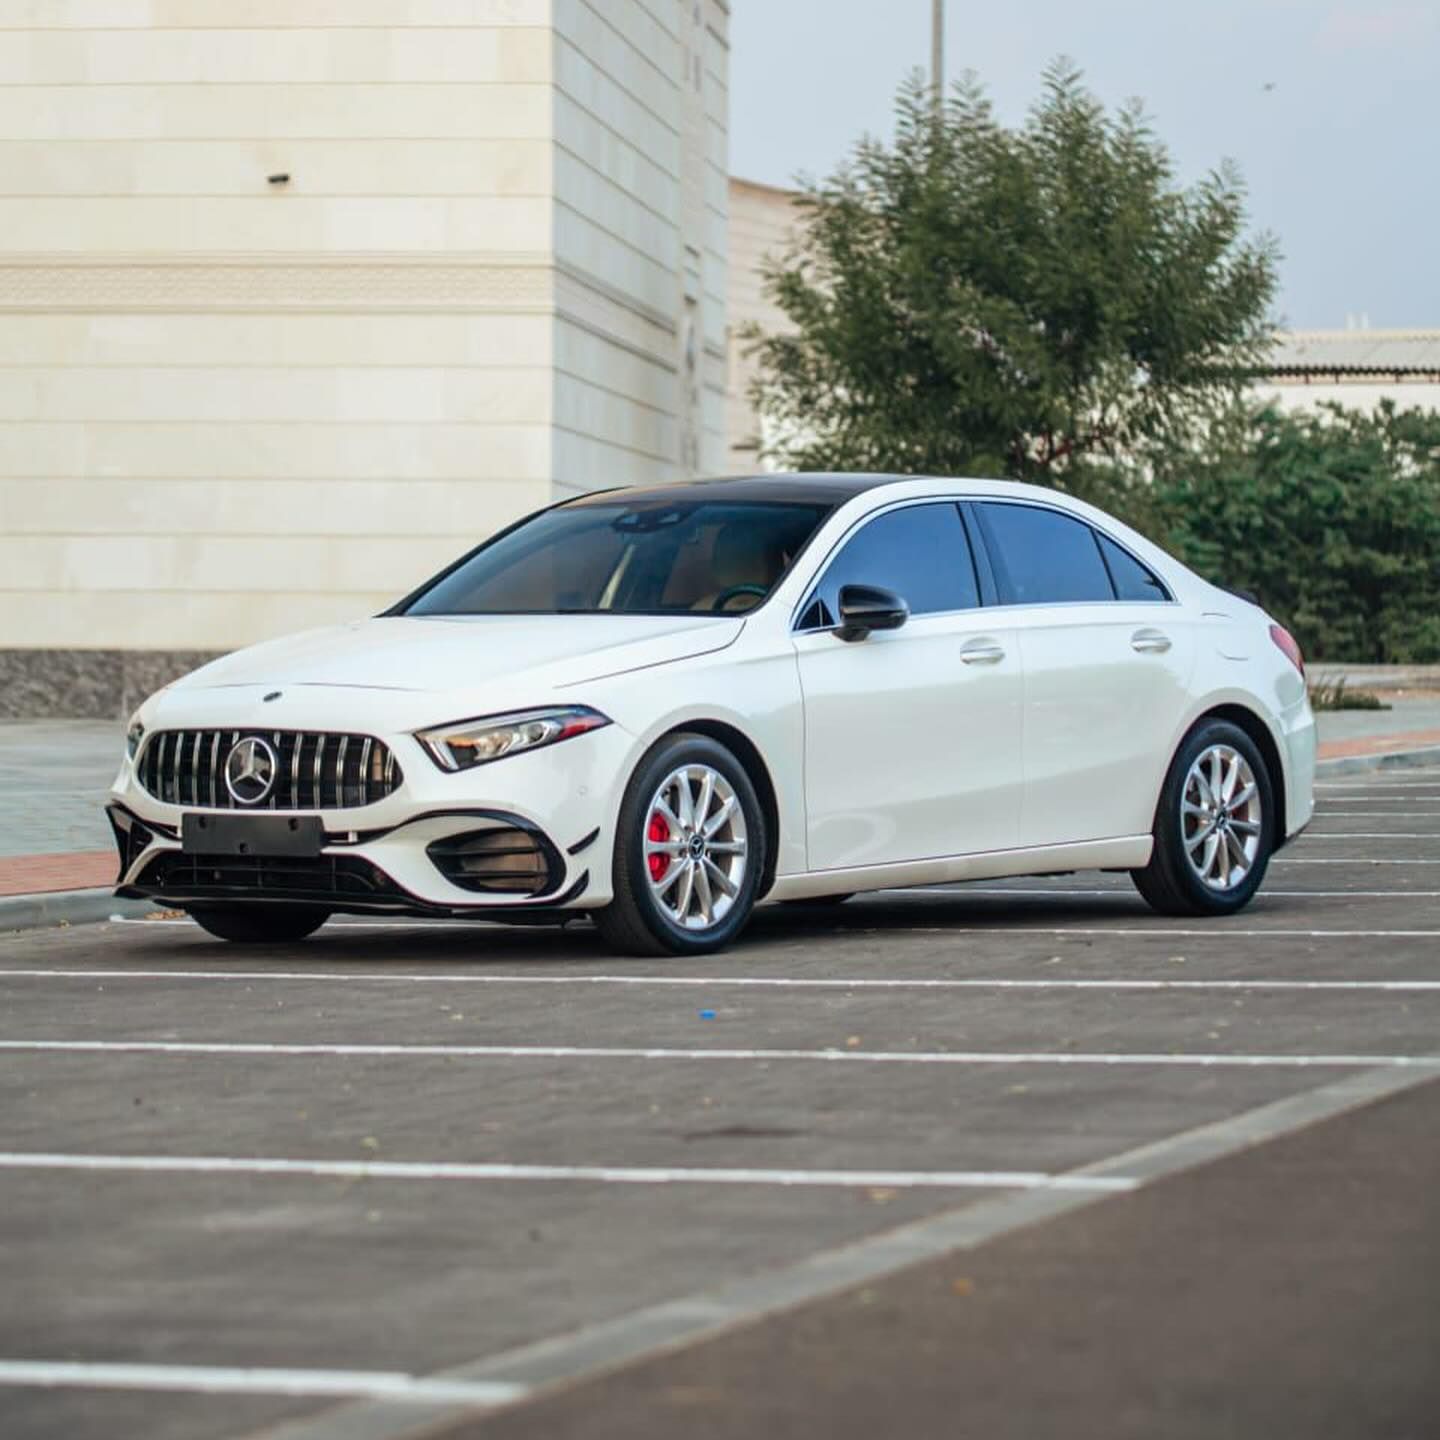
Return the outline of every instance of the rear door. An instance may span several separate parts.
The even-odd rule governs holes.
[[[1186,709],[1196,646],[1192,625],[1159,578],[1125,548],[1075,516],[1040,504],[984,500],[971,507],[991,562],[1004,618],[1017,634],[1025,675],[1024,799],[1019,828],[1020,846],[1040,846],[1143,834],[1149,831],[1174,735]]]
[[[808,861],[810,870],[858,867],[1007,848],[1015,845],[1021,796],[1021,673],[1014,632],[995,609],[981,608],[979,582],[959,506],[949,501],[902,505],[866,519],[841,543],[801,608],[794,642],[804,698]],[[882,586],[904,597],[912,613],[904,627],[847,643],[835,636],[839,588],[852,583]]]

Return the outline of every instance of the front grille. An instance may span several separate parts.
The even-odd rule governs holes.
[[[563,876],[563,868],[549,843],[536,833],[508,826],[453,836],[430,843],[426,852],[445,878],[460,888],[483,893],[506,893],[528,896],[541,895]]]
[[[170,851],[153,858],[134,885],[162,896],[215,898],[238,897],[333,901],[400,901],[409,899],[381,869],[358,856],[274,857],[190,854]]]
[[[365,735],[318,732],[198,729],[163,731],[152,734],[138,763],[137,775],[142,788],[164,803],[210,808],[270,810],[325,810],[370,805],[392,794],[404,777],[392,751],[382,741]],[[267,742],[277,758],[275,781],[268,795],[256,805],[238,805],[225,783],[225,763],[236,743],[253,736]]]

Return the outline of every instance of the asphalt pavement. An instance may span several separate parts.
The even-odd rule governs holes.
[[[158,1440],[397,1440],[404,1436],[1060,1435],[1430,1437],[1440,1406],[1440,1170],[1440,768],[1350,777],[1323,784],[1316,823],[1276,860],[1257,903],[1227,922],[1173,921],[1150,915],[1123,876],[1083,875],[861,897],[842,908],[768,908],[727,955],[668,963],[610,958],[592,932],[335,921],[310,942],[271,951],[230,949],[182,921],[133,921],[0,937],[0,1432],[7,1440],[142,1435]]]

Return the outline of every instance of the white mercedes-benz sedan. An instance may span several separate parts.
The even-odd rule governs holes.
[[[516,921],[590,915],[610,945],[629,953],[697,953],[726,945],[760,902],[836,902],[858,891],[1092,868],[1129,871],[1145,900],[1165,914],[1229,915],[1255,896],[1271,855],[1310,821],[1316,745],[1300,653],[1291,635],[1248,599],[1216,588],[1106,513],[1053,491],[1006,482],[849,475],[776,475],[597,493],[540,511],[492,537],[379,617],[258,645],[207,665],[149,699],[133,717],[109,809],[122,863],[117,893],[184,909],[211,934],[242,943],[301,939],[335,912]]]

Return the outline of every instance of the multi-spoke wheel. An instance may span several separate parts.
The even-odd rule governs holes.
[[[1181,832],[1187,861],[1203,884],[1223,894],[1244,883],[1259,854],[1263,824],[1258,782],[1246,758],[1228,744],[1213,743],[1190,764],[1181,798]]]
[[[712,765],[685,763],[666,777],[650,801],[644,848],[651,893],[672,922],[687,929],[704,930],[723,920],[740,894],[747,868],[748,832],[742,808],[731,782]]]
[[[1131,873],[1139,891],[1154,908],[1166,914],[1230,913],[1246,905],[1260,885],[1274,842],[1273,790],[1267,769],[1255,745],[1241,729],[1225,721],[1204,722],[1187,737],[1173,761],[1156,810],[1152,859],[1146,868]]]
[[[628,953],[696,953],[720,948],[731,939],[748,918],[764,863],[766,838],[762,811],[746,770],[729,750],[705,736],[679,734],[660,743],[637,769],[622,804],[614,858],[614,901],[594,918],[609,944]]]

